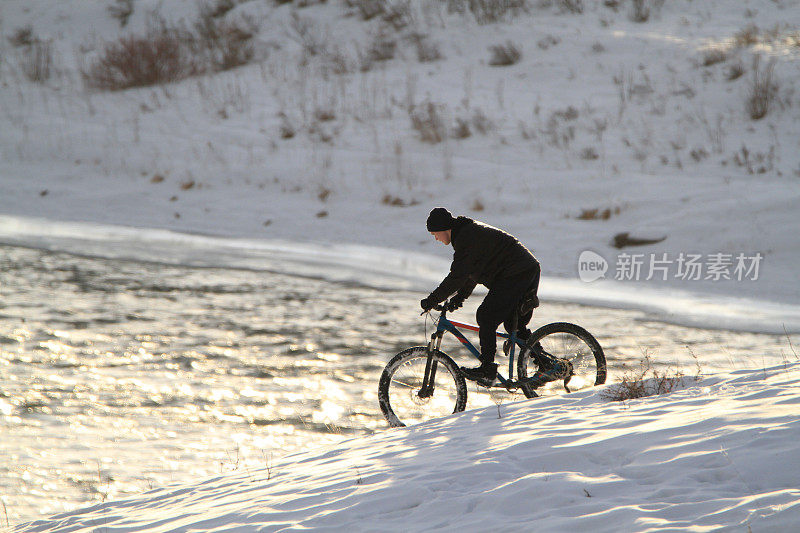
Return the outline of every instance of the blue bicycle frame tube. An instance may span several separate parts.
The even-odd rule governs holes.
[[[479,350],[461,333],[456,324],[472,331],[479,331],[479,327],[458,322],[455,323],[443,316],[439,318],[437,325],[437,332],[449,332],[459,340],[470,352],[475,357],[479,359],[481,354]],[[514,333],[510,334],[507,333],[495,332],[498,337],[511,340],[512,344],[509,353],[509,376],[513,376],[514,354],[515,348],[518,343],[518,339]],[[511,382],[498,373],[498,379],[503,385],[507,385]]]

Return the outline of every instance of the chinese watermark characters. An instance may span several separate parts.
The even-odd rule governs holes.
[[[685,281],[758,281],[763,256],[760,252],[754,253],[717,253],[703,254],[682,252],[675,254],[665,253],[621,253],[616,256],[614,279],[618,281],[640,281],[677,279]],[[579,258],[578,271],[581,281],[590,282],[605,277],[610,265],[604,258],[593,251],[583,251]]]

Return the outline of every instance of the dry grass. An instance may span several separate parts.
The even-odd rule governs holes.
[[[431,41],[427,35],[417,33],[413,33],[410,37],[411,40],[416,49],[417,58],[420,63],[425,63],[437,61],[444,58],[441,51],[440,46],[436,43]]]
[[[512,41],[508,41],[504,44],[489,46],[491,57],[489,61],[489,65],[494,66],[508,66],[513,65],[519,62],[522,56],[521,50]]]
[[[702,66],[707,67],[712,66],[716,64],[721,63],[726,61],[728,56],[727,51],[723,49],[712,49],[714,48],[706,50],[703,54],[702,60],[701,62]]]
[[[622,401],[669,393],[683,387],[687,380],[691,379],[695,381],[699,380],[701,374],[698,362],[695,376],[687,377],[680,369],[660,370],[654,367],[652,359],[649,355],[645,354],[638,370],[625,372],[617,383],[606,388],[601,394],[604,399],[612,401]]]
[[[527,0],[447,0],[447,6],[448,12],[463,14],[470,13],[479,24],[488,24],[500,22],[527,10]]]
[[[563,12],[575,14],[582,14],[584,10],[583,0],[558,0],[557,4]]]
[[[758,120],[766,116],[776,96],[778,90],[778,86],[773,77],[775,62],[773,58],[762,71],[759,67],[760,63],[760,56],[755,56],[753,64],[753,78],[746,101],[746,109],[749,115],[752,120]]]
[[[121,90],[173,82],[201,73],[227,70],[249,63],[255,55],[252,40],[256,29],[243,20],[238,22],[218,20],[214,15],[215,11],[206,5],[191,30],[169,25],[162,19],[154,17],[149,21],[147,31],[142,35],[130,35],[105,44],[98,57],[90,67],[82,72],[86,85],[91,88],[103,90]]]
[[[366,21],[385,14],[387,9],[387,4],[386,0],[349,0],[348,3],[354,7],[356,7],[362,20]]]
[[[740,47],[747,47],[759,44],[768,43],[793,48],[800,47],[800,32],[784,25],[777,24],[771,29],[767,29],[763,30],[754,24],[750,24],[745,27],[734,34],[733,40],[734,45]]]
[[[726,72],[725,77],[727,81],[733,81],[741,77],[745,72],[744,66],[740,61],[728,67]]]
[[[281,139],[290,139],[294,138],[297,134],[297,128],[292,120],[290,119],[286,113],[282,112],[278,114],[281,122],[279,128],[279,134]]]
[[[421,140],[426,143],[435,144],[442,142],[445,138],[447,134],[447,130],[443,116],[443,107],[428,101],[418,106],[412,108],[409,113],[413,128],[419,132]]]
[[[618,215],[622,212],[620,207],[616,207],[612,208],[597,208],[583,209],[577,218],[580,220],[609,220],[614,215]]]
[[[50,41],[35,40],[31,45],[25,47],[21,54],[20,63],[21,70],[30,81],[37,83],[43,83],[51,77],[53,61],[52,46]]]
[[[630,19],[634,22],[643,23],[648,21],[650,17],[650,8],[647,4],[646,0],[631,0],[631,10]]]
[[[372,62],[388,61],[394,58],[397,50],[397,42],[392,36],[385,32],[379,32],[373,36],[367,50],[367,57]]]
[[[150,27],[144,36],[131,35],[106,44],[99,57],[83,74],[86,84],[91,88],[103,90],[121,90],[130,88],[147,86],[176,81],[192,75],[200,71],[201,67],[186,45],[186,39],[177,32],[163,25]]]
[[[733,38],[735,45],[742,47],[750,46],[758,43],[760,39],[759,35],[761,30],[754,24],[750,24],[735,34]]]
[[[405,207],[417,205],[420,203],[418,201],[413,199],[409,200],[405,200],[397,196],[390,194],[385,194],[381,200],[381,204],[392,207]]]
[[[199,19],[195,22],[194,30],[189,37],[191,48],[197,53],[205,56],[205,62],[208,68],[214,71],[225,71],[248,63],[254,58],[254,49],[252,41],[256,28],[249,24],[245,20],[233,21],[219,20],[219,17],[233,7],[232,3],[219,2],[215,5],[206,5],[201,6]]]
[[[297,12],[293,12],[291,20],[289,24],[289,37],[299,43],[302,47],[304,56],[315,56],[323,54],[326,50],[327,46],[327,37],[324,32],[319,30],[312,19],[306,17],[300,16]]]
[[[31,25],[27,25],[16,29],[12,35],[8,39],[9,43],[14,47],[31,46],[37,39],[33,32],[33,29]]]
[[[598,160],[600,156],[597,151],[594,147],[585,147],[579,154],[581,159],[587,161],[593,161]]]
[[[116,0],[113,4],[109,5],[107,9],[111,17],[118,20],[122,28],[126,27],[130,17],[133,14],[134,10],[133,0]]]

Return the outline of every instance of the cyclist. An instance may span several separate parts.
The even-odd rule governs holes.
[[[469,297],[478,283],[490,289],[476,312],[481,352],[480,367],[460,369],[467,379],[490,384],[497,378],[497,365],[494,361],[497,347],[496,332],[501,322],[509,333],[513,315],[525,295],[529,294],[536,299],[540,277],[540,264],[534,256],[518,239],[502,230],[464,216],[455,217],[444,207],[436,207],[430,213],[426,223],[427,229],[437,241],[454,247],[454,255],[449,274],[429,296],[421,300],[422,310],[428,311],[455,293],[448,306],[448,310],[456,310]],[[518,336],[525,341],[531,333],[527,326],[532,317],[532,310],[518,318]],[[534,307],[539,303],[537,298]]]

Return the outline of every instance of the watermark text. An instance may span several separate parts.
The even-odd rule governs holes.
[[[618,254],[615,260],[613,280],[622,281],[640,281],[678,279],[684,281],[758,281],[763,256],[760,252],[752,253],[725,253],[721,252],[705,254],[680,252],[676,253],[623,253]],[[603,256],[588,250],[581,253],[578,260],[578,277],[585,282],[591,282],[605,277],[610,265]]]

